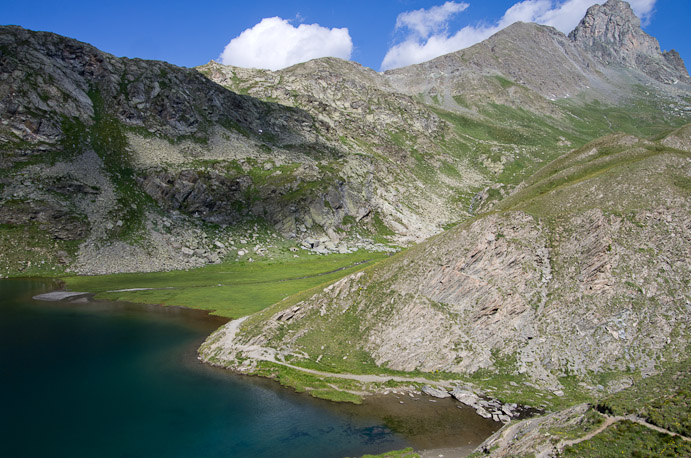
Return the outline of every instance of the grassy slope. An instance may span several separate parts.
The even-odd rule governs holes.
[[[691,374],[691,358],[677,363],[667,364],[660,374],[649,378],[636,380],[632,386],[600,400],[598,404],[584,405],[540,419],[528,420],[514,427],[511,439],[507,441],[496,436],[488,442],[487,447],[472,454],[472,458],[507,456],[535,456],[540,451],[561,449],[565,441],[576,441],[574,445],[565,446],[558,456],[569,457],[682,457],[691,456],[691,442],[665,433],[655,431],[643,425],[626,419],[614,422],[602,429],[609,416],[625,417],[633,415],[655,426],[688,436]],[[583,440],[591,433],[596,433],[591,439]]]
[[[654,431],[636,423],[628,421],[623,421],[613,425],[591,439],[566,448],[561,456],[567,457],[596,458],[623,457],[644,457],[648,458],[659,457],[687,457],[691,455],[691,445],[678,437],[674,437]]]
[[[634,387],[618,392],[598,403],[597,409],[608,414],[623,416],[634,414],[655,425],[686,436],[691,438],[691,360],[687,360],[680,363],[670,364],[664,372],[648,378],[637,380]]]
[[[656,143],[642,142],[633,147],[623,146],[618,142],[625,136],[616,135],[595,142],[564,156],[548,165],[535,175],[522,190],[496,207],[495,211],[519,208],[545,220],[549,225],[549,220],[563,210],[578,212],[589,206],[597,206],[601,204],[597,199],[579,198],[574,202],[568,197],[570,189],[580,195],[575,187],[589,180],[610,181],[614,175],[630,176],[633,167],[647,167],[645,160],[668,155],[689,157],[688,153],[663,147]],[[304,360],[294,360],[293,364],[329,372],[372,373],[401,373],[376,366],[368,353],[359,351],[351,343],[368,330],[354,307],[338,315],[329,317],[329,326],[326,332],[304,334],[300,341],[303,350],[310,354],[323,355],[319,362]],[[493,395],[507,402],[516,402],[531,405],[545,405],[551,409],[558,409],[581,402],[595,401],[592,397],[577,385],[578,379],[562,378],[567,396],[559,397],[523,386],[521,391],[511,387],[509,381],[517,382],[522,386],[523,378],[519,375],[511,375],[512,370],[510,360],[504,366],[498,361],[497,368],[507,370],[501,373],[479,372],[469,380],[483,387],[495,387]],[[247,334],[262,332],[262,322],[280,310],[297,303],[292,300],[276,304],[251,317],[244,327]],[[613,208],[603,207],[603,211],[634,211],[647,203],[640,195],[618,197],[612,194]],[[392,257],[366,270],[367,276],[376,276],[378,271],[384,270],[400,261],[401,257],[414,258],[417,251],[415,247],[404,254]],[[367,302],[384,304],[382,296],[386,296],[387,285],[377,283],[375,288],[369,288]],[[654,188],[670,185],[655,180],[674,181],[674,175],[660,176],[655,175],[650,185]],[[458,378],[457,374],[438,374],[423,374],[429,378]],[[593,146],[597,146],[600,153],[583,157]],[[413,372],[406,375],[420,375]],[[311,327],[304,323],[299,326]],[[292,328],[295,333],[300,328]]]
[[[582,196],[580,201],[567,201],[576,185],[625,174],[632,174],[641,167],[645,167],[645,160],[657,156],[668,154],[689,157],[689,153],[664,147],[656,143],[643,142],[633,145],[625,145],[626,136],[619,134],[596,140],[557,159],[540,170],[527,181],[525,187],[497,204],[494,210],[520,209],[539,217],[553,216],[561,212],[574,212],[598,206],[604,210],[608,207],[621,211],[623,207],[643,208],[648,200],[642,193],[636,196],[618,195],[611,195],[608,200],[602,200],[587,196]]]
[[[23,226],[6,224],[0,224],[0,276],[12,277],[17,276],[33,276],[52,277],[63,274],[66,266],[58,261],[56,253],[62,250],[69,254],[77,252],[77,243],[72,241],[56,240],[48,232],[41,229],[38,224],[28,224]]]
[[[311,255],[276,261],[266,261],[217,264],[187,271],[181,271],[93,276],[87,277],[83,276],[67,277],[63,279],[70,290],[97,293],[97,298],[153,304],[172,305],[213,311],[213,314],[233,318],[238,318],[261,310],[289,296],[338,279],[381,259],[387,255],[360,251],[352,254],[324,256]],[[133,288],[158,288],[145,291],[115,292],[110,291]]]

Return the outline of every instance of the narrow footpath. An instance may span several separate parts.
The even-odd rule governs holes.
[[[566,448],[591,439],[602,432],[615,423],[622,421],[629,421],[634,422],[654,431],[676,437],[680,437],[683,441],[691,442],[691,438],[657,426],[647,422],[643,419],[634,415],[622,416],[612,416],[600,413],[601,416],[605,417],[605,422],[596,429],[581,437],[576,439],[561,441],[557,446],[557,448],[560,453]]]

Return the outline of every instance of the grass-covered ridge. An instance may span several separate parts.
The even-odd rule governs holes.
[[[545,166],[527,180],[522,188],[496,205],[493,210],[521,209],[537,216],[549,216],[564,212],[572,212],[578,208],[592,208],[600,205],[603,209],[640,208],[645,207],[650,197],[657,197],[652,192],[649,198],[640,194],[631,195],[626,192],[637,183],[632,182],[630,186],[611,186],[620,178],[627,175],[644,174],[648,180],[661,180],[667,183],[673,176],[651,176],[654,165],[663,156],[674,156],[687,159],[691,154],[687,152],[665,147],[657,143],[640,140],[634,137],[621,134],[615,134],[589,143],[565,155]],[[602,190],[603,195],[585,195],[578,203],[567,199],[579,186]],[[673,185],[683,194],[683,186],[678,186],[684,181],[681,177]],[[601,199],[606,195],[610,198]]]
[[[316,289],[271,306],[247,319],[236,336],[239,345],[261,338],[264,346],[278,350],[290,364],[327,373],[339,373],[420,377],[441,381],[462,380],[495,398],[552,411],[587,402],[594,403],[629,380],[640,381],[662,362],[676,360],[674,345],[649,345],[652,333],[664,324],[654,324],[653,316],[679,316],[680,309],[645,292],[653,289],[670,297],[678,297],[683,288],[684,267],[680,263],[678,215],[690,195],[684,177],[688,175],[688,153],[656,142],[618,133],[590,143],[567,154],[545,166],[510,197],[491,206],[480,207],[480,214],[448,231],[345,279],[331,290]],[[539,380],[531,371],[542,362],[526,359],[522,349],[545,337],[551,342],[545,349],[535,347],[535,354],[559,353],[564,359],[577,345],[565,331],[575,319],[587,323],[579,357],[600,358],[595,369],[577,362],[545,368]],[[529,339],[500,325],[483,335],[474,323],[495,313],[490,306],[500,313],[503,307],[513,307],[512,314],[524,317],[537,330]],[[466,373],[461,365],[487,350],[491,353],[482,366]],[[602,359],[598,341],[617,348],[626,338],[628,354],[614,352]],[[286,323],[277,319],[282,310],[299,307],[300,315]],[[670,332],[682,341],[687,335],[683,325],[672,319]],[[677,266],[670,274],[659,262],[662,258]],[[522,285],[513,290],[505,284],[507,276]],[[626,316],[626,331],[618,332],[619,316]],[[425,362],[444,354],[453,355],[433,365]],[[500,342],[490,340],[495,332],[507,332]],[[478,334],[477,341],[463,340],[463,335]],[[669,218],[659,219],[658,212],[669,214]]]
[[[419,458],[420,455],[411,448],[406,448],[406,449],[394,451],[387,452],[377,455],[364,455],[360,458]]]
[[[96,293],[97,298],[174,306],[179,306],[212,311],[213,314],[233,318],[238,318],[261,310],[292,295],[336,280],[382,259],[385,254],[360,251],[352,254],[336,254],[328,256],[304,255],[298,258],[288,258],[280,260],[265,260],[254,262],[225,263],[184,271],[123,274],[96,276],[75,276],[62,278],[70,290]],[[113,291],[137,288],[152,288],[142,291]]]

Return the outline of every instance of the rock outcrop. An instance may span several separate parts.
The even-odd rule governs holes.
[[[602,63],[608,65],[614,64],[638,70],[655,79],[665,83],[691,82],[683,62],[674,50],[662,54],[658,41],[642,30],[640,20],[634,13],[628,3],[620,0],[609,0],[602,5],[594,5],[589,8],[585,16],[579,24],[569,35],[571,39]]]

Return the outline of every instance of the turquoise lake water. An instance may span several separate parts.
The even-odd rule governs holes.
[[[198,312],[183,309],[104,302],[77,304],[38,302],[30,297],[55,288],[50,280],[0,280],[0,457],[147,457],[302,457],[333,457],[356,456],[412,446],[418,448],[477,444],[498,427],[447,401],[377,399],[360,406],[341,405],[318,400],[287,390],[273,381],[235,375],[227,371],[203,365],[196,360],[196,347],[223,322]]]

